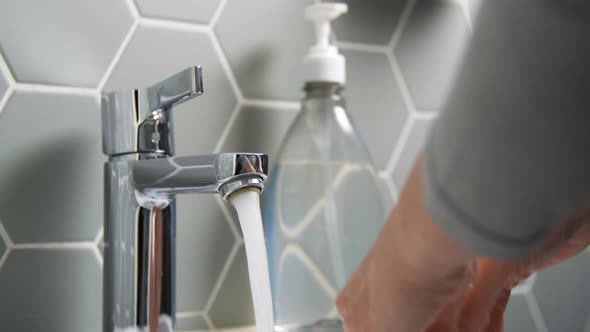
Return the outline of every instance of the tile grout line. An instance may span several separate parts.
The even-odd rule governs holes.
[[[104,260],[100,251],[98,247],[94,246],[92,248],[93,255],[97,261],[102,271],[104,264]]]
[[[394,206],[397,202],[398,198],[398,193],[397,188],[390,177],[387,172],[383,171],[380,171],[378,176],[384,181],[385,181],[386,186],[388,191],[391,196]],[[386,211],[387,214],[391,211]]]
[[[109,65],[97,87],[98,93],[103,91],[107,81],[109,80],[114,70],[128,46],[139,25],[139,17],[136,17],[133,22],[132,25],[122,41],[120,46],[113,57]]]
[[[300,110],[300,102],[296,101],[279,100],[265,99],[251,99],[245,98],[247,99],[243,99],[241,105],[243,106],[250,107],[267,108],[287,110]]]
[[[16,80],[5,59],[2,53],[0,51],[0,73],[2,73],[8,82],[9,86],[15,84]]]
[[[220,43],[214,30],[215,29],[209,29],[209,36],[218,59],[220,62],[222,69],[226,76],[230,84],[231,88],[235,95],[239,104],[243,103],[244,97],[243,93],[240,88],[238,81],[231,68],[231,66]]]
[[[234,262],[241,247],[242,247],[242,243],[235,242],[233,246],[219,275],[211,292],[208,299],[203,311],[207,314],[211,309],[223,284],[226,279],[230,269]]]
[[[388,44],[389,53],[393,52],[399,41],[404,31],[415,6],[417,0],[409,0],[406,5],[400,17],[400,19],[396,27]]]
[[[298,257],[300,261],[305,267],[307,271],[311,273],[314,279],[318,282],[320,287],[333,299],[337,296],[337,290],[332,286],[330,282],[327,278],[319,269],[313,261],[309,256],[298,244],[293,244],[291,243],[286,245],[284,249],[284,253],[291,253]]]
[[[158,18],[146,17],[139,17],[138,21],[140,26],[155,27],[162,28],[171,29],[189,32],[201,32],[206,33],[210,31],[210,27],[207,25],[195,23]]]
[[[213,15],[210,20],[209,25],[208,23],[209,28],[213,31],[222,13],[225,8],[227,1],[228,0],[221,0]]]
[[[209,330],[210,331],[217,331],[215,324],[213,322],[209,316],[207,312],[204,312],[202,316],[206,323]]]
[[[13,243],[11,239],[3,225],[1,221],[0,222],[0,241],[1,239],[4,243],[5,247],[5,252],[0,255],[0,270],[1,270],[4,263],[7,259],[13,247]]]
[[[176,315],[177,318],[186,318],[203,316],[204,312],[201,310],[196,310],[194,311],[189,311],[177,312]]]
[[[218,153],[222,150],[221,149],[225,143],[237,118],[241,112],[241,110],[240,103],[236,103],[233,110],[232,109],[232,113],[227,121],[226,125],[223,130],[213,150],[214,153]]]
[[[44,84],[22,83],[14,83],[14,91],[33,92],[45,93],[60,94],[66,94],[80,96],[95,96],[99,93],[97,89],[80,87],[70,86],[65,86]]]
[[[101,226],[98,232],[93,241],[93,244],[94,242],[96,246],[99,246],[102,241],[102,240],[104,233],[104,228],[105,227]]]
[[[414,114],[412,115],[418,120],[432,120],[438,117],[439,111],[437,110],[416,110]]]
[[[399,160],[412,130],[415,124],[414,115],[410,114],[403,127],[393,151],[391,157],[386,166],[385,170],[393,179],[393,175],[395,168],[399,162]],[[396,184],[392,179],[392,183],[397,186],[400,184]]]
[[[371,44],[366,43],[352,42],[342,41],[338,40],[336,43],[337,47],[343,50],[358,51],[366,52],[371,53],[384,53],[382,54],[388,53],[389,48],[385,45]]]
[[[2,53],[0,51],[0,73],[6,80],[8,85],[4,94],[0,99],[0,112],[2,112],[10,97],[14,91],[14,87],[16,83],[15,77],[9,67]]]
[[[16,250],[35,249],[45,250],[60,249],[68,249],[91,250],[95,247],[94,242],[86,241],[73,241],[71,242],[52,242],[30,243],[17,243],[13,244],[12,248]]]
[[[4,227],[1,221],[0,222],[0,239],[3,240],[4,243],[7,248],[12,248],[14,244],[8,233]]]
[[[400,89],[404,103],[410,113],[417,113],[417,108],[411,96],[410,90],[408,85],[403,76],[403,74],[395,56],[391,53],[387,53],[388,62]]]
[[[465,19],[467,24],[470,31],[473,32],[473,26],[472,17],[471,19],[469,4],[467,0],[445,0],[448,2],[454,5],[459,6],[462,12],[464,19]]]
[[[14,91],[14,84],[10,84],[12,85],[9,85],[3,97],[1,98],[0,99],[0,113],[1,113],[8,102]]]
[[[525,295],[532,291],[532,288],[535,282],[536,278],[536,273],[534,273],[528,278],[524,281],[522,282],[512,289],[512,294],[519,295]]]
[[[105,227],[101,226],[98,232],[93,241],[94,245],[93,251],[97,260],[102,268],[104,264],[104,259],[103,254],[100,249],[103,245],[103,240],[104,228]]]
[[[549,332],[542,314],[538,305],[535,297],[533,293],[529,292],[530,293],[524,294],[525,300],[527,302],[533,321],[538,332]]]
[[[139,10],[134,1],[135,0],[126,0],[127,5],[129,10],[130,10],[131,14],[135,20],[139,19],[141,16],[139,12]]]

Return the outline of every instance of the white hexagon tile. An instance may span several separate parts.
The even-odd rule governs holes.
[[[86,1],[60,0],[47,3],[32,0],[0,1],[0,52],[7,65],[0,60],[0,102],[5,91],[12,91],[0,113],[0,155],[11,158],[0,158],[0,292],[0,331],[100,331],[102,263],[97,257],[103,210],[101,136],[97,86],[105,91],[147,86],[191,65],[203,65],[205,94],[174,110],[177,155],[188,155],[233,150],[265,151],[274,159],[281,141],[299,111],[297,101],[302,95],[302,59],[313,40],[311,23],[303,21],[303,8],[315,0],[287,1],[257,0],[172,0],[164,3],[153,0],[90,0]],[[348,83],[346,93],[351,116],[361,133],[380,172],[384,199],[390,206],[428,135],[428,130],[446,98],[482,0],[347,0],[351,12],[334,23],[334,35],[347,59]],[[245,253],[235,215],[215,197],[192,195],[179,197],[177,235],[178,331],[190,331],[231,328],[254,324]],[[505,332],[590,332],[589,252],[585,252],[516,288],[508,305],[505,323]],[[330,311],[336,280],[321,266],[312,271],[309,264],[286,277],[305,279],[316,287],[317,303]],[[299,244],[288,250],[298,259],[321,260],[323,253],[298,251]],[[304,312],[307,307],[287,308]]]

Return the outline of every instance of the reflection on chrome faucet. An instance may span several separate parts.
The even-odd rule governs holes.
[[[103,152],[110,157],[104,168],[105,186],[103,332],[120,331],[168,332],[173,330],[175,315],[175,195],[185,193],[218,193],[227,201],[232,194],[244,188],[250,187],[262,191],[268,168],[268,158],[266,154],[246,153],[227,153],[182,157],[174,157],[174,146],[171,108],[203,93],[202,74],[200,67],[191,67],[149,88],[119,91],[104,95],[102,99]]]

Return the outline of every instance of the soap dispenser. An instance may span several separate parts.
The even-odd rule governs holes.
[[[305,82],[301,110],[282,143],[264,200],[265,226],[273,300],[275,331],[344,331],[334,304],[335,297],[367,253],[385,221],[385,214],[381,193],[377,184],[377,176],[367,149],[347,111],[343,93],[345,82],[345,58],[330,41],[330,22],[348,11],[344,3],[317,3],[305,8],[305,18],[314,24],[317,41],[310,49],[303,62]]]

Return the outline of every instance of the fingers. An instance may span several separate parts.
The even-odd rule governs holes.
[[[511,290],[507,288],[502,290],[491,313],[489,322],[487,327],[483,332],[503,332],[504,316],[505,311],[511,295]]]
[[[462,305],[459,322],[459,330],[464,331],[483,331],[490,321],[490,314],[501,295],[501,290],[504,289],[509,278],[507,268],[505,264],[497,261],[486,259],[478,259],[477,275],[474,281],[473,286],[467,295]]]
[[[336,304],[348,332],[370,331],[375,332],[422,332],[431,324],[446,304],[467,288],[473,276],[472,260],[473,256],[439,229],[427,214],[422,195],[420,161],[414,168],[403,191],[398,204],[367,257],[337,298]]]

